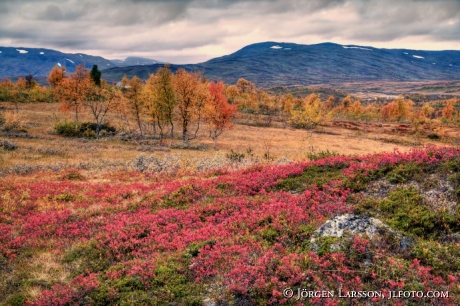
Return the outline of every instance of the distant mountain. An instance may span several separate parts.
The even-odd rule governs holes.
[[[285,86],[303,86],[336,82],[383,81],[460,80],[460,51],[431,51],[400,49],[382,49],[364,46],[325,43],[310,45],[274,42],[264,42],[247,46],[232,54],[212,59],[203,63],[184,65],[170,65],[172,72],[182,67],[189,71],[200,71],[210,80],[222,80],[227,83],[234,83],[240,78],[245,78],[262,87]],[[76,65],[85,64],[89,69],[95,63],[102,72],[102,77],[111,82],[119,81],[126,74],[129,78],[135,75],[146,80],[150,73],[154,73],[165,64],[152,59],[133,57],[129,57],[123,61],[119,60],[110,61],[101,57],[92,56],[80,53],[68,54],[53,50],[45,49],[0,47],[0,78],[6,77],[23,76],[29,74],[36,76],[46,76],[54,65],[65,65],[69,73],[73,72]]]
[[[111,60],[114,65],[120,67],[134,66],[141,65],[141,66],[146,65],[158,64],[162,64],[164,62],[162,62],[152,59],[140,57],[128,57],[124,60],[118,60],[120,59]]]
[[[90,69],[95,63],[100,70],[113,67],[116,65],[108,60],[98,56],[93,56],[81,53],[73,54],[63,53],[55,50],[38,48],[25,48],[21,47],[17,48],[13,47],[0,47],[0,78],[23,76],[30,74],[37,77],[40,76],[47,76],[54,66],[65,66],[68,72],[72,73],[77,65],[83,64]]]
[[[353,45],[342,45],[331,43],[325,43],[310,45],[274,42],[264,42],[247,46],[232,54],[210,60],[206,62],[192,65],[172,65],[172,69],[184,68],[188,70],[203,72],[208,79],[215,80],[222,80],[227,83],[234,83],[240,78],[245,78],[262,87],[306,85],[335,82],[371,81],[375,80],[402,81],[435,80],[445,80],[460,79],[460,51],[431,51],[400,49],[382,49],[370,47]],[[149,73],[154,73],[161,65],[156,64],[138,67],[127,67],[113,68],[103,71],[103,78],[114,81],[118,79],[125,74],[129,77],[136,76],[146,79]]]

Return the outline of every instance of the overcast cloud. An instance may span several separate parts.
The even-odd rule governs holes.
[[[99,55],[109,59],[122,58],[129,56],[141,56],[174,63],[195,63],[234,52],[248,44],[265,41],[290,42],[302,44],[313,44],[323,42],[331,42],[379,47],[437,50],[460,50],[460,0],[259,0],[97,0],[0,0],[0,46],[51,48],[66,52]]]

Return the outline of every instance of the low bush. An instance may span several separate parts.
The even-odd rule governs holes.
[[[226,158],[230,160],[232,162],[240,162],[245,158],[245,154],[243,153],[239,153],[232,150],[231,151],[231,152],[226,154]]]
[[[0,140],[0,148],[2,148],[6,150],[15,150],[19,147],[17,145],[7,140]]]
[[[330,151],[327,149],[328,150],[323,150],[317,153],[313,152],[309,152],[307,155],[308,159],[312,160],[316,160],[328,157],[336,156],[340,156],[343,155],[335,151]]]
[[[96,138],[97,124],[89,122],[72,122],[62,121],[56,123],[54,127],[57,134],[66,137],[77,137],[92,138]],[[108,124],[102,124],[99,126],[100,136],[106,136],[115,134],[116,129]]]

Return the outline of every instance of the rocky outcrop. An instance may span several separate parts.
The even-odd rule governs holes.
[[[327,237],[343,238],[345,232],[346,232],[352,235],[358,235],[360,236],[365,235],[370,238],[380,234],[383,231],[387,231],[395,234],[399,239],[399,247],[402,249],[408,249],[413,243],[412,239],[401,235],[397,233],[387,225],[375,218],[351,214],[345,214],[343,215],[339,215],[329,220],[316,230],[310,241],[312,249],[316,252],[320,248],[317,242],[318,238]],[[340,248],[340,242],[331,245],[331,251]]]

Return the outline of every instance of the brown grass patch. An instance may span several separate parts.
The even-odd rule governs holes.
[[[397,146],[402,151],[410,150],[411,137],[391,135],[401,140],[398,144],[385,141],[388,135],[384,137],[381,131],[350,130],[345,127],[329,124],[321,127],[313,136],[311,142],[306,131],[289,128],[273,127],[260,127],[236,124],[234,129],[224,132],[218,140],[219,153],[212,150],[212,141],[207,136],[205,128],[201,130],[198,138],[192,142],[200,149],[168,148],[160,150],[156,140],[136,141],[123,141],[116,138],[105,138],[98,140],[91,140],[60,137],[53,132],[54,123],[60,120],[73,120],[73,114],[64,114],[58,111],[59,103],[31,103],[20,105],[17,116],[29,134],[37,138],[15,138],[1,137],[12,141],[19,147],[13,151],[0,150],[0,167],[14,167],[20,165],[57,165],[58,170],[89,162],[100,165],[96,168],[101,169],[111,163],[126,163],[134,159],[142,154],[162,158],[175,154],[182,159],[185,167],[193,168],[194,165],[188,162],[192,159],[201,159],[215,157],[217,153],[222,156],[231,150],[248,155],[246,151],[251,150],[254,157],[262,160],[267,152],[272,159],[285,158],[292,160],[306,159],[311,144],[315,152],[330,150],[340,154],[349,155],[372,153],[391,151]],[[81,121],[91,121],[90,113],[81,113]],[[5,109],[9,111],[14,109],[14,105],[10,103],[4,103]],[[117,125],[117,119],[112,116],[107,119]],[[173,143],[180,144],[180,139],[175,139]],[[166,140],[165,144],[170,144],[171,140]],[[79,170],[85,170],[83,165]],[[455,132],[449,129],[449,133]]]

